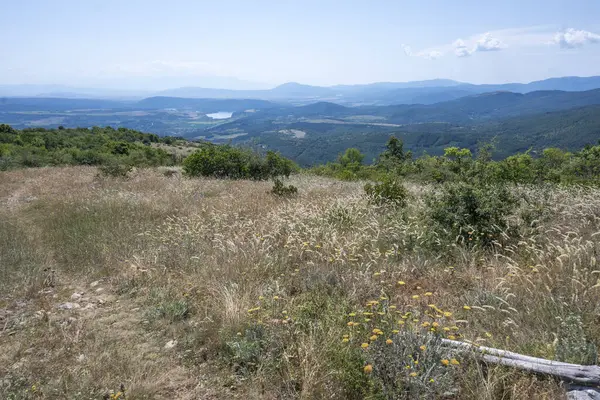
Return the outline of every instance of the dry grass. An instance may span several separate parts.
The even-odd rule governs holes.
[[[269,194],[270,184],[244,181],[190,180],[152,170],[137,170],[129,180],[99,179],[94,168],[23,169],[0,173],[0,388],[0,398],[98,398],[123,384],[128,398],[363,398],[368,388],[359,344],[367,339],[361,331],[348,329],[349,313],[365,313],[367,301],[378,299],[401,310],[417,312],[430,303],[450,312],[465,339],[551,359],[555,354],[561,322],[571,315],[581,316],[583,333],[590,342],[600,344],[600,268],[597,264],[600,247],[600,191],[595,189],[517,188],[528,199],[512,222],[519,226],[520,239],[491,251],[450,245],[440,253],[426,243],[431,233],[420,216],[427,187],[408,185],[412,196],[407,211],[398,213],[369,205],[362,195],[362,185],[307,176],[293,178],[300,196],[284,200]],[[483,368],[480,364],[464,362],[455,378],[459,399],[560,398],[562,391],[558,383],[500,368]],[[65,302],[79,303],[80,309],[59,309]],[[354,334],[348,343],[342,343],[343,334]],[[69,300],[76,291],[83,297]]]

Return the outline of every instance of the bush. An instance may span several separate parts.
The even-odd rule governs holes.
[[[370,202],[377,205],[389,205],[397,207],[405,207],[407,203],[408,191],[402,184],[398,178],[389,176],[374,185],[368,183],[364,186],[364,190],[369,201]]]
[[[122,178],[126,178],[133,169],[131,165],[120,163],[114,161],[101,166],[98,169],[101,176],[107,177]]]
[[[561,323],[559,332],[556,344],[555,355],[556,360],[564,362],[587,365],[596,365],[598,357],[598,352],[596,346],[587,340],[585,334],[581,317],[577,315],[571,314],[566,317]]]
[[[507,217],[513,213],[517,205],[517,198],[504,185],[474,185],[463,182],[445,184],[440,192],[432,194],[426,198],[427,206],[427,216],[438,233],[446,233],[452,239],[459,240],[467,244],[480,244],[484,246],[491,245],[494,241],[499,239],[500,235],[508,229]]]
[[[183,168],[185,174],[192,177],[197,176],[202,176],[219,178],[264,180],[280,176],[287,177],[291,174],[294,169],[294,164],[289,160],[276,153],[269,151],[264,158],[248,149],[241,149],[226,145],[217,145],[207,144],[202,148],[189,156],[183,162]]]
[[[245,330],[244,335],[239,335],[233,340],[226,342],[226,354],[230,363],[237,373],[241,375],[247,375],[257,370],[260,364],[266,342],[266,333],[264,327],[260,326],[252,326]]]
[[[455,360],[453,351],[442,345],[441,337],[431,334],[425,334],[411,330],[404,330],[391,337],[391,344],[387,344],[385,340],[378,340],[372,343],[367,354],[367,360],[372,368],[371,376],[378,385],[385,399],[400,399],[441,398],[456,394],[457,388],[453,387],[456,375],[459,371],[456,366],[443,364],[440,360]]]
[[[290,185],[287,186],[283,184],[283,182],[279,179],[275,179],[274,181],[274,185],[271,191],[273,194],[284,197],[288,197],[296,195],[298,191],[297,187]]]

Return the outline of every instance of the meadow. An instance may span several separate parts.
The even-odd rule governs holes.
[[[360,181],[344,181],[307,174],[293,175],[289,181],[298,188],[297,196],[274,196],[269,182],[185,177],[175,167],[135,168],[126,179],[102,176],[96,167],[75,166],[22,169],[0,173],[0,398],[11,399],[194,399],[251,398],[274,399],[382,399],[423,398],[492,399],[564,399],[564,387],[552,379],[489,365],[439,346],[441,337],[496,347],[538,357],[588,364],[597,363],[596,347],[600,342],[600,268],[598,264],[600,225],[600,188],[545,183],[508,186],[517,202],[492,240],[485,241],[474,231],[452,239],[427,217],[430,196],[439,190],[439,185],[406,181],[407,197],[401,208],[369,200]]]

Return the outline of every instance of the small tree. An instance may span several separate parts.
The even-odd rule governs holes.
[[[407,152],[404,151],[404,145],[403,141],[393,136],[391,136],[386,145],[386,150],[381,154],[378,162],[378,166],[383,168],[387,171],[398,170],[408,161],[412,158],[412,152],[409,151]]]
[[[355,173],[359,171],[362,165],[364,159],[364,155],[356,148],[348,148],[343,155],[342,155],[337,159],[342,168],[349,170]]]

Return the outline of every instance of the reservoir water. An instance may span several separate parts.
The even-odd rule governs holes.
[[[216,119],[226,119],[231,118],[233,113],[232,112],[221,111],[214,113],[206,114],[209,118]]]

